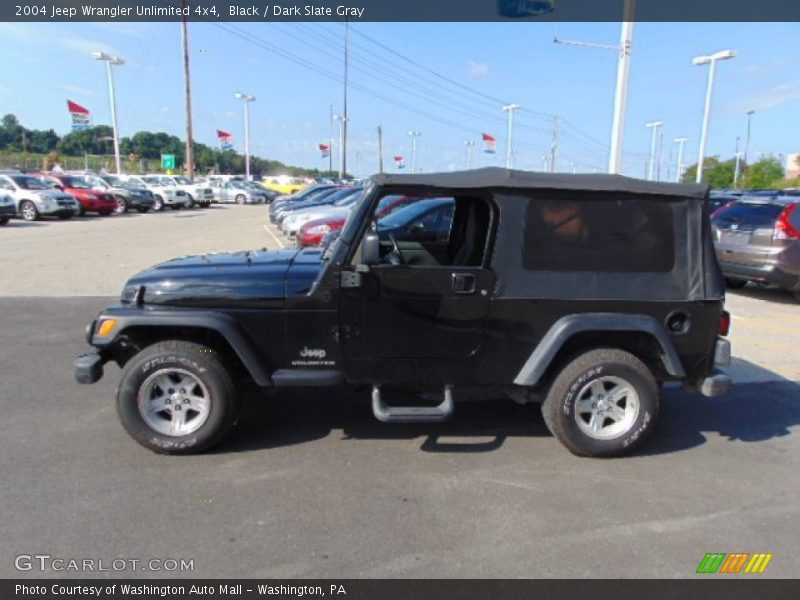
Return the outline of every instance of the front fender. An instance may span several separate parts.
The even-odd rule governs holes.
[[[97,319],[90,332],[89,343],[101,350],[105,347],[111,347],[133,327],[164,328],[188,327],[216,332],[224,338],[237,355],[256,384],[263,387],[271,386],[272,382],[266,367],[256,351],[254,345],[232,317],[220,312],[201,310],[194,311],[155,310],[120,307],[114,307],[103,312]],[[98,326],[104,319],[115,319],[117,323],[113,330],[106,336],[99,336],[97,332]]]
[[[532,386],[539,382],[558,352],[573,335],[584,332],[606,332],[610,331],[621,332],[640,332],[652,336],[662,349],[662,360],[664,367],[669,374],[677,378],[685,378],[686,374],[677,352],[669,337],[663,327],[657,320],[650,316],[613,313],[586,313],[565,316],[556,321],[531,354],[515,378],[514,384],[524,386]]]

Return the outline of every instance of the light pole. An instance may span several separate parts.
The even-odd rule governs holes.
[[[469,171],[472,167],[472,153],[475,146],[475,142],[470,140],[464,142],[466,149],[466,156],[467,158],[466,163],[466,167]]]
[[[120,57],[112,56],[103,52],[92,52],[92,59],[99,60],[106,62],[109,93],[109,98],[111,111],[114,147],[116,173],[121,175],[121,166],[119,144],[119,140],[115,94],[112,66],[120,66],[124,64],[124,60]]]
[[[333,171],[333,149],[334,127],[334,113],[333,104],[332,101],[329,105],[329,115],[330,113],[329,124],[330,128],[329,135],[329,176]]]
[[[519,105],[515,104],[502,105],[502,109],[504,112],[508,112],[508,122],[507,145],[506,168],[509,169],[513,168],[513,137],[512,139],[513,131],[513,114],[515,110],[519,109]]]
[[[664,122],[662,121],[654,121],[645,124],[645,127],[652,130],[650,155],[649,158],[647,180],[653,180],[654,176],[655,159],[656,151],[656,146],[659,128],[663,126]]]
[[[676,169],[676,176],[675,181],[680,183],[683,169],[683,153],[684,143],[689,139],[686,137],[677,137],[679,138],[674,138],[673,142],[678,144],[677,162]]]
[[[750,110],[746,112],[747,118],[747,126],[745,146],[743,159],[745,164],[745,169],[747,165],[748,155],[750,145],[751,127],[751,120],[755,110]]]
[[[411,137],[412,153],[412,171],[411,169],[412,174],[416,173],[416,148],[417,138],[421,136],[422,133],[410,130],[406,133]]]
[[[740,174],[740,166],[741,154],[739,151],[739,147],[740,139],[737,135],[735,146],[735,166],[733,184],[735,190],[738,186],[738,182]]]
[[[618,66],[610,147],[608,172],[612,174],[620,174],[622,166],[622,142],[624,131],[629,83],[630,62],[633,33],[635,6],[635,0],[625,0],[623,11],[623,20],[620,37]]]
[[[234,94],[235,98],[243,101],[244,105],[244,122],[245,144],[245,172],[246,180],[250,182],[250,159],[249,136],[249,109],[248,107],[250,102],[255,101],[255,96],[254,96],[238,92]]]
[[[335,121],[339,121],[340,125],[339,126],[340,135],[339,144],[340,148],[339,157],[339,179],[343,179],[345,174],[346,165],[345,160],[344,146],[345,124],[348,120],[345,116],[336,114],[333,118]]]
[[[723,50],[710,55],[699,56],[694,58],[692,62],[695,66],[710,65],[709,70],[701,135],[697,168],[696,182],[701,184],[703,172],[703,165],[707,139],[708,127],[711,106],[714,81],[717,61],[734,58],[736,56],[736,52],[732,50]]]

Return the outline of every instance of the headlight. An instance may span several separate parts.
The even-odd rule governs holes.
[[[52,201],[49,195],[45,193],[38,193],[37,195],[39,199],[45,202],[52,202]]]
[[[308,228],[305,233],[312,234],[326,234],[331,231],[331,227],[327,224],[322,224],[318,225]]]

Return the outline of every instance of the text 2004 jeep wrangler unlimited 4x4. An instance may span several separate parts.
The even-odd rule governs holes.
[[[574,454],[593,456],[621,455],[639,446],[653,428],[659,411],[660,384],[682,380],[709,397],[728,393],[731,380],[714,366],[729,363],[728,316],[723,310],[724,286],[710,237],[704,186],[652,183],[618,176],[538,174],[492,168],[452,174],[374,176],[338,238],[323,249],[264,251],[206,255],[172,260],[136,275],[125,285],[119,304],[104,310],[88,327],[87,340],[95,349],[74,362],[76,379],[84,384],[97,381],[109,359],[124,367],[116,401],[123,426],[141,444],[160,453],[200,452],[219,442],[236,421],[239,406],[238,383],[247,377],[260,387],[371,385],[374,415],[383,422],[440,421],[450,416],[460,387],[501,386],[517,401],[542,401],[547,427]],[[396,385],[443,392],[439,406],[390,407],[380,393]],[[403,209],[376,221],[375,209],[403,197]]]

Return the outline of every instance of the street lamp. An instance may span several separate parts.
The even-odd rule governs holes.
[[[249,137],[249,111],[248,106],[250,102],[255,101],[255,96],[238,92],[235,92],[234,97],[244,102],[244,116],[245,150],[245,172],[246,180],[250,182],[250,160]]]
[[[699,151],[699,157],[697,167],[696,182],[701,184],[703,172],[703,165],[706,146],[709,119],[712,99],[712,94],[717,61],[734,58],[736,56],[736,52],[732,50],[723,50],[710,55],[706,55],[695,57],[692,62],[695,66],[710,65],[709,70],[701,135]]]
[[[416,173],[416,146],[417,138],[422,135],[422,133],[410,130],[406,133],[411,137],[412,151],[412,171],[411,169],[412,174]]]
[[[676,177],[675,181],[680,183],[683,169],[683,153],[684,143],[689,139],[686,137],[677,137],[679,138],[674,138],[673,142],[678,144],[677,162],[676,169]]]
[[[124,60],[119,57],[110,55],[104,52],[99,51],[92,53],[92,59],[99,60],[106,62],[108,84],[109,88],[109,99],[111,111],[115,159],[115,166],[117,175],[121,174],[121,166],[119,145],[119,141],[114,84],[112,69],[112,65],[116,66],[120,66],[124,64]]]
[[[339,154],[340,161],[339,168],[339,179],[344,179],[346,165],[345,164],[344,141],[344,134],[345,124],[349,119],[342,115],[334,115],[333,119],[340,122],[340,134],[339,145],[340,149]]]
[[[519,105],[515,104],[502,105],[502,109],[504,112],[508,112],[508,124],[507,145],[506,168],[509,169],[513,168],[513,147],[512,143],[513,123],[513,114],[515,110],[519,109]]]
[[[648,173],[647,180],[653,180],[654,176],[654,171],[656,150],[656,146],[659,128],[664,125],[664,121],[654,121],[645,124],[645,127],[652,129],[651,146],[648,167]]]
[[[475,142],[471,140],[464,142],[466,148],[467,154],[467,161],[466,165],[468,171],[472,168],[472,153],[475,146]]]

